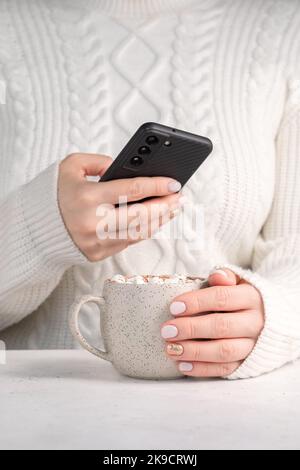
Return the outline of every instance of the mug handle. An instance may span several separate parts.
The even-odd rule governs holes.
[[[97,297],[86,295],[81,298],[81,299],[74,302],[70,310],[69,323],[72,335],[81,345],[85,349],[94,355],[103,359],[107,361],[111,361],[110,355],[107,351],[101,350],[91,345],[87,340],[82,334],[80,330],[79,323],[79,317],[82,306],[90,302],[96,303],[97,305],[101,306],[105,305],[105,301],[103,297]]]

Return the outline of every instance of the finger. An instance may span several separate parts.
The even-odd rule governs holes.
[[[210,286],[224,286],[237,285],[239,282],[240,278],[234,273],[231,270],[227,269],[217,269],[211,273],[208,280]]]
[[[237,370],[240,366],[242,362],[224,363],[214,364],[210,363],[200,362],[179,362],[178,367],[179,371],[183,373],[184,375],[194,377],[213,378],[222,377],[226,377],[230,375]]]
[[[166,351],[169,357],[178,360],[182,361],[220,363],[227,363],[240,361],[245,359],[252,351],[256,343],[255,339],[243,338],[237,339],[229,339],[205,341],[185,341],[173,343],[168,343],[166,347]]]
[[[97,209],[97,216],[100,217],[98,227],[102,227],[107,226],[107,233],[115,233],[130,229],[134,232],[138,226],[148,227],[150,233],[151,233],[164,223],[170,222],[170,215],[176,210],[182,208],[181,197],[178,193],[177,195],[166,196],[161,198],[156,198],[146,201],[142,204],[136,204],[121,206],[117,209],[114,205],[106,204],[100,205]]]
[[[113,221],[111,221],[108,216],[98,220],[93,213],[92,208],[87,215],[87,221],[83,225],[84,230],[78,234],[85,237],[85,241],[89,243],[91,247],[98,246],[102,248],[104,243],[119,241],[130,244],[150,238],[161,228],[161,226],[169,222],[181,213],[181,208],[177,208],[177,202],[173,203],[168,201],[169,212],[148,224],[148,220],[146,218],[146,223],[143,225],[141,220],[134,223],[134,229],[129,225],[124,228],[118,227],[115,219],[112,214]],[[107,212],[111,211],[116,212],[115,207],[112,211],[112,205],[108,205]],[[95,241],[95,236],[98,241],[98,245]]]
[[[106,228],[101,229],[101,233],[99,236],[99,229],[97,228],[98,237],[102,242],[105,240],[122,240],[126,241],[129,245],[151,238],[159,231],[163,224],[174,219],[180,213],[177,211],[173,211],[165,218],[149,225],[137,225],[132,229],[126,229],[121,231],[113,232],[107,232]]]
[[[99,183],[98,187],[94,185],[94,189],[97,193],[98,200],[113,204],[120,203],[120,197],[125,198],[128,202],[132,202],[142,200],[146,198],[164,196],[176,193],[180,191],[181,187],[180,183],[171,178],[159,177],[138,177],[136,178],[132,178]]]
[[[248,284],[243,284],[235,286],[216,286],[202,289],[184,294],[175,298],[170,307],[171,314],[175,316],[183,315],[187,316],[199,313],[212,312],[223,312],[244,310],[258,308],[261,304],[261,298],[259,292],[252,286]]]
[[[264,319],[263,314],[259,311],[249,310],[235,313],[213,314],[199,316],[178,318],[165,323],[161,328],[162,337],[168,341],[178,341],[190,339],[219,339],[242,338],[257,338],[263,329],[264,323]]]
[[[118,232],[123,235],[119,238],[122,238],[126,233],[130,244],[148,239],[153,237],[159,231],[162,226],[172,220],[180,214],[180,209],[173,210],[164,217],[161,218],[157,221],[152,221],[151,225],[146,224],[146,225],[137,226],[136,229]]]
[[[75,153],[68,156],[67,158],[70,162],[74,170],[82,180],[87,176],[102,176],[107,170],[113,161],[111,157],[105,155],[91,154],[87,154]]]

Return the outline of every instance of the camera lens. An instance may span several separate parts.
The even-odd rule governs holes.
[[[140,166],[144,163],[144,159],[140,156],[136,156],[134,157],[130,160],[130,164],[135,167],[139,167]]]
[[[151,151],[149,147],[147,146],[142,146],[141,148],[140,146],[139,152],[140,154],[145,155],[150,153]]]
[[[148,136],[146,140],[147,144],[152,145],[154,145],[158,143],[159,141],[159,139],[155,136]]]

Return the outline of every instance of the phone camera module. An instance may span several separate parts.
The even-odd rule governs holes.
[[[149,147],[147,146],[143,146],[139,148],[139,154],[143,155],[147,155],[147,154],[151,153],[151,151]]]
[[[149,145],[153,145],[158,144],[159,140],[156,136],[152,135],[150,136],[148,136],[146,140],[146,143]]]
[[[142,164],[143,166],[144,160],[141,156],[134,156],[130,161],[131,166],[136,167],[136,168],[141,166]]]

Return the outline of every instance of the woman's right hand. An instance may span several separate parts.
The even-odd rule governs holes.
[[[91,261],[95,262],[104,259],[125,249],[132,244],[150,237],[161,225],[175,216],[178,210],[182,206],[183,200],[179,192],[181,188],[180,183],[172,179],[164,177],[140,177],[101,183],[88,181],[86,176],[102,176],[111,164],[113,160],[108,156],[85,154],[72,154],[62,161],[60,165],[58,188],[58,199],[61,212],[66,227],[74,242],[85,256]],[[109,205],[109,210],[116,217],[117,225],[116,229],[117,233],[110,237],[103,238],[98,236],[100,220],[97,210],[101,205]],[[128,202],[140,201],[146,198],[153,198],[142,203],[143,207],[138,222],[139,227],[147,226],[147,230],[142,230],[139,237],[131,238],[129,226],[133,221],[136,226],[136,217],[132,218],[132,208],[126,206],[115,208],[120,196],[127,197]],[[163,218],[159,213],[157,220],[153,220],[153,214],[158,213],[153,207],[158,204],[164,208]]]

